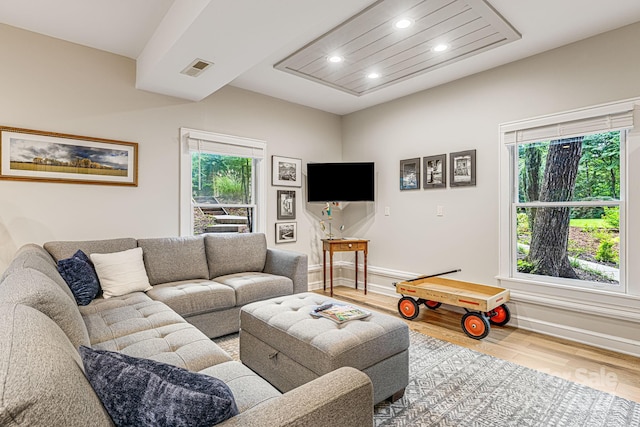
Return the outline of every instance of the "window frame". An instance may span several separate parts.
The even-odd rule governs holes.
[[[498,147],[500,162],[499,225],[499,273],[497,278],[503,286],[512,288],[515,294],[526,300],[539,301],[543,298],[548,304],[559,307],[567,307],[567,303],[560,299],[570,297],[592,302],[600,301],[617,305],[618,297],[637,299],[640,294],[640,284],[632,280],[639,275],[635,268],[628,264],[629,236],[638,229],[624,220],[629,217],[629,192],[638,193],[627,185],[632,178],[628,167],[630,154],[640,143],[640,98],[632,99],[518,121],[500,124],[499,129],[500,143]],[[514,209],[518,188],[516,138],[530,130],[556,127],[559,131],[581,121],[625,113],[628,121],[622,126],[617,128],[592,129],[587,132],[565,132],[562,137],[566,137],[626,129],[626,143],[621,142],[620,162],[621,166],[621,192],[619,201],[621,221],[621,241],[620,254],[621,262],[620,291],[582,286],[577,286],[573,280],[571,284],[560,281],[549,281],[543,276],[520,273],[516,274],[517,266],[516,216]],[[594,202],[599,205],[608,205],[611,201]],[[630,118],[631,126],[627,125]],[[609,125],[616,121],[610,120]]]
[[[186,128],[180,128],[180,170],[179,187],[180,211],[179,218],[180,236],[193,236],[194,219],[193,212],[195,206],[192,197],[192,165],[191,156],[196,146],[201,147],[202,151],[208,153],[232,156],[253,158],[253,173],[252,179],[254,191],[254,200],[251,206],[255,206],[254,211],[254,226],[252,232],[266,233],[266,168],[266,154],[267,142],[259,140]],[[232,205],[240,207],[248,205]],[[231,206],[227,204],[220,206]]]

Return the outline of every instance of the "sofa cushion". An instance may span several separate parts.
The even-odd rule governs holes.
[[[71,257],[77,250],[81,250],[89,256],[94,253],[108,253],[119,252],[137,247],[137,241],[133,238],[118,238],[116,239],[95,240],[85,241],[54,241],[45,243],[43,246],[51,255],[56,262],[60,260]]]
[[[240,413],[252,408],[268,400],[281,396],[281,393],[274,387],[250,369],[241,363],[236,361],[223,362],[200,371],[201,373],[215,377],[225,382],[234,394],[237,406]]]
[[[117,426],[208,426],[217,424],[239,413],[233,395],[229,388],[223,381],[207,375],[191,372],[178,367],[146,359],[132,357],[118,353],[81,347],[80,352],[90,382]]]
[[[138,306],[153,303],[152,299],[142,292],[137,292],[105,299],[101,296],[99,296],[86,306],[79,306],[78,308],[81,314],[85,316],[116,308],[127,306]]]
[[[121,336],[114,339],[95,344],[91,347],[95,349],[114,351],[135,357],[142,357],[177,366],[193,371],[198,371],[213,365],[231,360],[229,355],[194,326],[188,323],[175,323]]]
[[[236,293],[231,287],[209,280],[196,280],[192,281],[186,281],[167,283],[154,286],[152,290],[148,291],[147,295],[153,299],[165,303],[179,314],[183,316],[190,316],[213,311],[234,307],[236,304]]]
[[[87,328],[90,342],[92,346],[105,341],[112,340],[127,335],[146,330],[177,323],[187,323],[184,319],[163,303],[151,300],[129,305],[124,305],[109,309],[101,310],[91,313],[82,315]]]
[[[30,307],[19,304],[0,304],[0,386],[0,424],[7,425],[35,426],[39,425],[79,427],[94,426],[111,426],[112,422],[84,374],[80,355],[57,324],[42,313]]]
[[[261,233],[234,234],[230,233],[219,233],[217,234],[208,234],[204,236],[206,253],[209,270],[209,278],[213,279],[225,275],[242,272],[259,272],[263,271],[265,265],[267,245],[265,235]]]
[[[138,239],[138,246],[143,249],[144,262],[151,285],[193,279],[209,279],[209,274],[203,236],[188,236],[190,237]]]
[[[88,333],[75,301],[71,300],[60,288],[56,283],[47,276],[36,270],[30,269],[21,269],[8,276],[0,284],[0,302],[7,303],[19,303],[30,307],[42,313],[54,321],[64,332],[75,348],[81,345],[89,345]]]
[[[61,276],[51,255],[40,246],[33,244],[27,244],[20,248],[4,273],[0,281],[12,273],[22,269],[29,268],[39,271],[53,280],[68,296],[71,300],[75,301],[75,298],[67,284]]]
[[[119,296],[138,291],[146,291],[151,289],[144,265],[143,260],[143,253],[141,248],[134,248],[120,252],[104,254],[95,253],[90,255],[93,263],[103,292],[104,299],[115,296]]]
[[[78,305],[84,306],[90,303],[98,294],[101,288],[94,267],[86,254],[79,249],[72,257],[58,261],[58,270],[72,292]]]
[[[289,295],[293,293],[293,284],[292,280],[286,277],[256,272],[248,272],[227,275],[216,278],[216,281],[234,289],[236,296],[236,305],[242,305],[279,296]]]

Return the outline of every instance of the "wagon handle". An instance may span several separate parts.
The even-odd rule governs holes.
[[[411,282],[423,279],[435,277],[453,273],[462,271],[460,270],[462,269],[454,269],[456,270],[452,270],[435,274],[429,275],[425,275],[414,278],[413,279],[405,280],[405,282]],[[393,286],[395,287],[399,282],[392,282]]]

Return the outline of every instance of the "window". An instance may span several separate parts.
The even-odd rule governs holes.
[[[509,169],[508,209],[509,237],[508,252],[510,277],[541,283],[624,292],[625,181],[624,159],[627,131],[633,124],[632,106],[617,104],[603,115],[601,110],[580,112],[581,117],[570,114],[542,118],[540,123],[535,121],[501,126],[503,139],[507,146]]]
[[[264,170],[263,161],[266,144],[262,141],[187,129],[181,129],[181,139],[183,146],[181,161],[181,234],[186,235],[216,232],[264,232]]]

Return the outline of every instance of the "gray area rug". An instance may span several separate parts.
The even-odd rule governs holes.
[[[383,402],[375,406],[375,425],[397,427],[458,426],[598,426],[615,427],[640,426],[640,404],[603,392],[440,340],[412,331],[410,335],[410,379],[403,398],[393,403]],[[213,340],[238,360],[238,335],[234,334]]]

